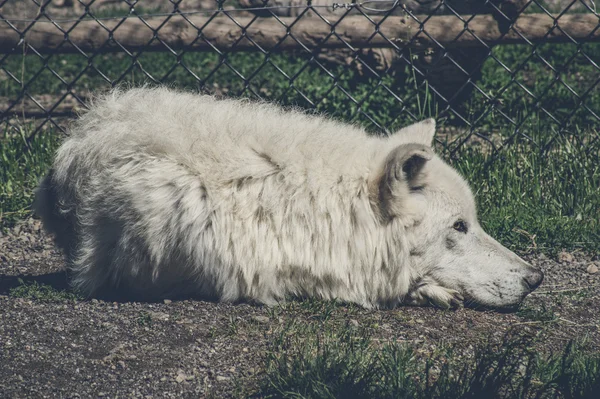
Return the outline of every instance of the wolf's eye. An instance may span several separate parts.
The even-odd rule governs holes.
[[[465,222],[461,220],[459,220],[454,223],[453,228],[457,231],[461,232],[462,233],[466,233],[468,230],[467,226]]]

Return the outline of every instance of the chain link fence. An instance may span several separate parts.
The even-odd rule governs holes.
[[[172,0],[168,1],[100,0],[0,0],[0,124],[3,134],[22,134],[28,141],[44,131],[64,131],[67,122],[88,104],[94,94],[118,85],[164,84],[226,96],[246,96],[324,112],[366,127],[373,132],[386,133],[415,120],[434,115],[440,126],[437,140],[451,155],[462,149],[476,147],[495,153],[517,142],[526,141],[545,150],[564,137],[584,148],[600,136],[600,17],[593,0],[414,0],[345,2],[286,0]]]

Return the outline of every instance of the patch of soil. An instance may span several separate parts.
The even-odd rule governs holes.
[[[118,397],[228,397],[240,392],[240,386],[251,386],[260,376],[263,356],[274,336],[291,322],[360,326],[369,329],[374,339],[383,342],[406,342],[428,350],[446,344],[456,344],[467,349],[477,343],[499,342],[510,329],[537,336],[539,350],[546,352],[561,350],[569,340],[587,338],[591,350],[600,350],[600,274],[596,271],[600,263],[596,255],[563,252],[554,260],[538,254],[528,259],[545,272],[546,278],[541,287],[527,298],[519,311],[512,313],[501,313],[468,309],[449,311],[430,308],[401,307],[393,310],[370,311],[353,306],[337,305],[326,315],[299,301],[274,309],[246,304],[232,305],[193,300],[169,301],[155,303],[66,300],[54,302],[16,297],[9,292],[24,280],[47,284],[59,290],[67,286],[64,262],[47,235],[42,232],[39,220],[28,219],[0,238],[0,397]]]

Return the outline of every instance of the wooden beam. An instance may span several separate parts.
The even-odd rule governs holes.
[[[600,41],[599,18],[592,14],[564,14],[557,22],[557,27],[546,37],[555,24],[555,20],[545,14],[526,14],[520,16],[507,34],[503,35],[492,15],[478,15],[468,22],[468,32],[463,22],[455,16],[432,16],[423,26],[409,17],[392,16],[384,20],[378,27],[363,16],[348,16],[342,19],[333,27],[314,16],[302,17],[295,25],[296,18],[280,18],[287,26],[282,25],[276,18],[259,18],[250,23],[253,19],[241,18],[236,20],[241,27],[226,17],[218,17],[209,22],[207,18],[196,17],[190,18],[194,26],[179,16],[172,17],[165,22],[165,18],[146,19],[147,24],[136,18],[120,21],[81,21],[66,35],[52,23],[37,23],[22,36],[7,25],[0,26],[0,53],[21,53],[25,43],[42,53],[75,53],[81,50],[87,53],[132,51],[164,51],[167,46],[175,50],[212,51],[216,48],[220,51],[257,51],[257,46],[267,51],[285,51],[305,48],[346,48],[348,44],[354,48],[380,48],[399,47],[424,48],[435,46],[434,40],[448,48],[481,46],[482,42],[488,44],[507,44],[544,41],[554,43],[570,41],[561,31],[578,41]],[[337,35],[330,36],[333,30]]]

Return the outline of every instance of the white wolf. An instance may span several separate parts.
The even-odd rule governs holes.
[[[270,305],[291,296],[337,299],[370,307],[388,307],[403,303],[448,307],[460,305],[463,301],[493,308],[513,307],[542,282],[543,274],[487,235],[478,224],[473,194],[458,173],[431,152],[435,123],[430,119],[410,126],[389,137],[370,137],[363,129],[302,112],[283,110],[273,105],[236,100],[216,100],[209,96],[181,93],[164,88],[115,91],[97,101],[72,128],[68,138],[59,149],[53,167],[37,191],[35,209],[66,254],[73,286],[91,296],[106,290],[123,290],[141,299],[154,299],[183,295],[208,297],[223,301],[249,300]]]

